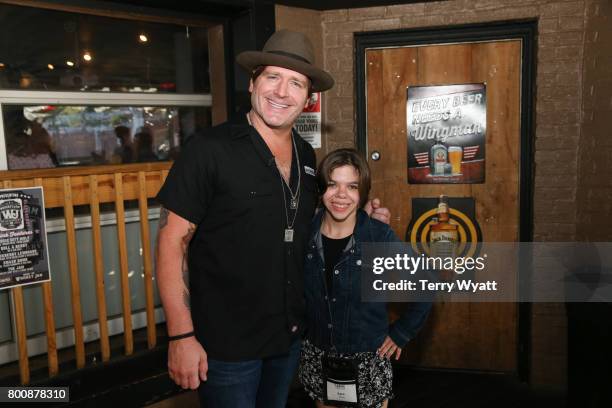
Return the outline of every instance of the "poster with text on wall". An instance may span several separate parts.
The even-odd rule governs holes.
[[[316,92],[311,94],[307,104],[303,111],[296,121],[294,127],[303,139],[311,144],[313,148],[321,148],[321,92]]]
[[[43,190],[40,186],[33,188],[7,189],[0,190],[0,289],[36,283],[50,280],[46,233]]]
[[[468,84],[425,86],[411,86],[407,88],[407,102],[406,106],[408,147],[408,184],[456,184],[483,183],[485,179],[486,104],[486,84],[480,84]]]

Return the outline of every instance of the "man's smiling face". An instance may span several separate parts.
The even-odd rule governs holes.
[[[252,112],[271,129],[290,129],[306,105],[308,98],[309,78],[302,74],[285,68],[271,66],[267,66],[255,80],[251,80],[249,88],[251,95]]]

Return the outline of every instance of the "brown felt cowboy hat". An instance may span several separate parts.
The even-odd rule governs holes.
[[[304,34],[287,30],[278,30],[268,40],[264,46],[262,51],[246,51],[239,54],[236,59],[237,63],[250,73],[259,66],[276,66],[289,69],[300,73],[310,78],[311,81],[312,91],[324,91],[332,88],[334,84],[334,80],[330,74],[314,65],[314,49],[312,44]]]

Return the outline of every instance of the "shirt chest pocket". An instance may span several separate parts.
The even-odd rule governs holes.
[[[264,182],[251,181],[245,182],[232,183],[228,189],[225,202],[228,209],[232,209],[236,211],[245,211],[253,209],[269,208],[270,211],[277,200],[277,191],[280,186],[270,182]]]

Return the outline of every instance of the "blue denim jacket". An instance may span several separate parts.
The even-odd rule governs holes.
[[[307,323],[306,338],[318,347],[325,350],[330,350],[330,330],[333,335],[333,344],[338,352],[349,353],[368,351],[376,351],[382,344],[387,334],[400,348],[413,338],[424,323],[431,307],[431,303],[413,303],[397,321],[390,325],[385,302],[361,302],[361,242],[401,242],[389,226],[371,218],[363,211],[359,210],[353,236],[346,247],[334,269],[333,288],[328,297],[333,321],[330,321],[326,290],[324,263],[320,228],[324,211],[319,211],[313,219],[304,268]]]

